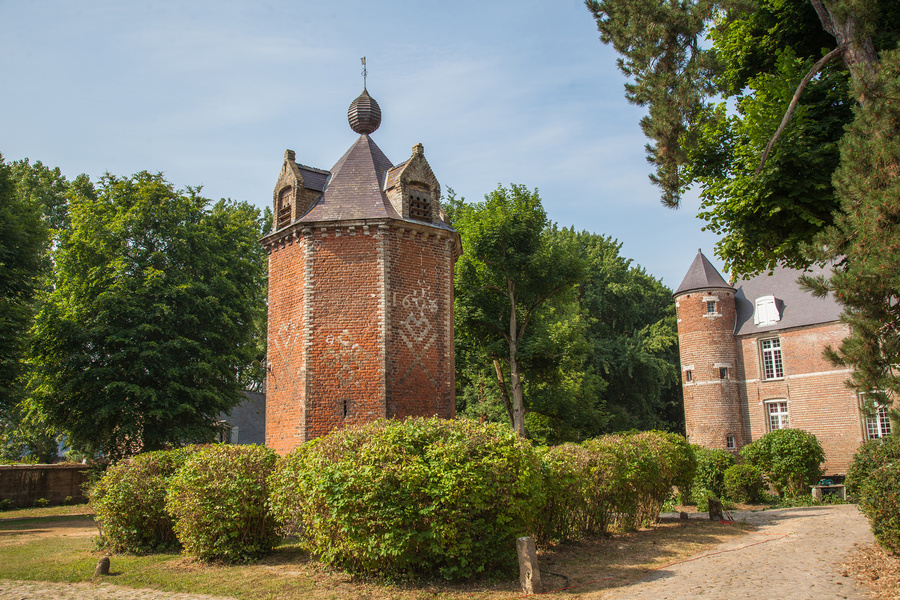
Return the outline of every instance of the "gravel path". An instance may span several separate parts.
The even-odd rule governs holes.
[[[210,596],[163,592],[155,590],[131,588],[109,584],[79,583],[74,584],[43,582],[0,580],[0,599],[5,600],[234,600]]]
[[[865,591],[857,588],[853,580],[843,575],[841,564],[855,545],[874,542],[868,524],[855,505],[770,510],[757,512],[733,512],[734,519],[756,525],[755,531],[720,545],[712,550],[680,563],[654,571],[646,579],[622,588],[583,595],[572,589],[572,598],[601,598],[605,600],[682,600],[698,598],[705,600],[760,599],[845,599],[852,600],[868,598]],[[104,583],[65,584],[0,580],[0,600],[228,600],[209,596],[167,593],[153,590],[128,588]]]
[[[678,600],[698,598],[705,600],[759,599],[861,599],[869,597],[864,590],[857,587],[853,579],[843,575],[841,564],[856,545],[875,541],[866,520],[855,505],[830,506],[731,513],[736,521],[745,521],[756,526],[756,531],[732,540],[687,561],[657,570],[638,583],[596,596],[608,600]]]

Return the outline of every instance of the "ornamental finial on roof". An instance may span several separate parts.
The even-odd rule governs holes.
[[[348,120],[352,130],[357,133],[367,135],[372,133],[377,130],[381,122],[381,110],[378,104],[368,93],[366,87],[366,82],[367,74],[365,57],[361,57],[363,69],[364,89],[361,95],[352,102],[348,110]]]

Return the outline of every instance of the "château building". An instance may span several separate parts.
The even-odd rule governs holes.
[[[889,434],[891,426],[885,406],[873,414],[869,414],[857,393],[846,385],[851,370],[833,365],[822,356],[826,346],[837,347],[849,330],[839,319],[842,309],[832,297],[817,298],[801,289],[796,280],[802,272],[785,268],[729,284],[699,250],[697,256],[675,294],[687,435],[689,442],[710,448],[736,451],[772,430],[789,427],[805,430],[817,436],[826,454],[825,470],[829,474],[843,474],[859,445],[865,440]]]

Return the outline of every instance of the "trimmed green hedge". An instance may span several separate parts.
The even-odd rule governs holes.
[[[794,498],[811,493],[809,485],[814,485],[823,473],[822,467],[825,457],[824,452],[814,434],[798,429],[779,429],[768,433],[742,449],[741,454],[745,461],[761,470],[778,493],[787,497]]]
[[[870,440],[859,447],[853,458],[846,473],[845,484],[847,493],[857,499],[860,495],[861,489],[871,472],[891,462],[896,461],[900,462],[900,435],[895,434],[881,438]]]
[[[169,481],[165,507],[175,522],[174,530],[186,553],[201,560],[216,560],[235,563],[253,560],[269,552],[279,541],[275,522],[267,508],[269,493],[267,480],[276,463],[276,454],[264,446],[218,444],[204,447],[189,457],[179,471]]]
[[[690,497],[700,511],[708,511],[708,498],[712,496],[718,499],[726,498],[724,476],[727,469],[735,465],[735,458],[733,454],[725,450],[717,449],[709,449],[696,445],[692,446],[696,459],[697,465],[695,473],[690,489]]]
[[[764,476],[762,471],[750,464],[738,464],[730,467],[725,470],[723,479],[726,498],[734,502],[747,503],[759,502],[763,497],[765,487]]]
[[[608,532],[613,526],[623,530],[633,529],[657,519],[663,503],[671,497],[673,486],[688,486],[696,465],[692,449],[682,436],[658,431],[650,431],[633,434],[613,434],[586,441],[581,445],[567,444],[545,450],[542,455],[546,501],[533,527],[534,534],[539,543],[545,544],[579,537],[586,534],[600,534]]]
[[[875,537],[885,550],[900,556],[900,461],[894,461],[878,468],[871,472],[862,486],[859,501],[859,507],[869,520]]]
[[[534,449],[505,426],[435,419],[381,420],[365,426],[336,431],[323,438],[308,442],[280,461],[277,473],[272,478],[271,510],[285,530],[299,536],[304,545],[326,563],[352,571],[397,576],[438,574],[447,579],[466,578],[493,568],[512,568],[515,564],[515,538],[525,534],[543,500],[539,459]]]
[[[195,448],[145,453],[112,466],[90,489],[89,498],[96,515],[95,519],[100,529],[103,543],[113,551],[142,554],[179,546],[173,528],[173,521],[165,509],[166,486],[169,480],[184,463]]]

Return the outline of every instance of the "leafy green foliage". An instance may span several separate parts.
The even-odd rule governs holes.
[[[617,456],[613,453],[570,443],[542,449],[540,455],[544,478],[544,504],[538,512],[530,530],[540,546],[578,538],[586,533],[597,534],[606,533],[615,514],[616,474]]]
[[[173,450],[149,452],[120,462],[110,467],[90,489],[89,497],[104,545],[115,552],[148,553],[178,546],[172,520],[165,508],[166,487],[169,480],[185,462],[193,449],[177,449]]]
[[[551,299],[569,290],[582,276],[582,263],[570,247],[553,238],[539,195],[520,185],[513,185],[508,189],[500,187],[478,204],[463,204],[453,209],[454,223],[463,238],[463,253],[456,265],[455,296],[456,323],[462,343],[471,347],[471,354],[489,357],[498,374],[504,375],[504,380],[499,389],[512,426],[520,435],[524,435],[523,352],[526,348],[532,323]],[[505,382],[504,369],[508,372],[509,382]]]
[[[71,228],[61,233],[53,284],[36,319],[32,359],[36,402],[51,424],[66,431],[69,445],[90,455],[101,454],[108,460],[181,443],[209,441],[214,434],[219,415],[239,402],[246,384],[246,371],[258,354],[257,335],[265,304],[265,254],[258,242],[258,210],[250,205],[221,201],[212,205],[195,190],[177,191],[159,175],[143,172],[127,179],[105,175],[96,189],[84,180],[74,187],[69,209]]]
[[[807,276],[802,282],[818,296],[831,292],[845,309],[842,319],[849,327],[850,333],[836,349],[831,349],[828,355],[834,363],[852,366],[851,382],[856,389],[884,406],[891,403],[889,392],[900,393],[900,379],[895,374],[895,366],[900,360],[900,306],[897,301],[900,294],[900,133],[900,51],[883,52],[880,73],[873,81],[856,86],[856,92],[866,98],[866,103],[855,110],[856,118],[841,143],[841,167],[836,171],[834,180],[842,211],[833,226],[824,231],[808,249],[811,257],[818,261],[835,261],[835,267],[829,280]]]
[[[25,385],[29,375],[25,354],[36,308],[36,299],[47,285],[47,276],[51,267],[50,250],[60,231],[68,226],[67,197],[69,184],[58,169],[51,169],[37,162],[31,165],[27,159],[4,164],[0,156],[0,221],[0,459],[6,462],[50,462],[56,457],[58,433],[35,408]]]
[[[877,58],[870,52],[895,48],[900,34],[894,25],[900,18],[900,0],[842,3],[826,1],[821,6],[838,31],[847,33],[842,62],[832,61],[816,75],[801,96],[799,106],[759,175],[754,175],[764,149],[775,132],[800,81],[814,63],[839,45],[808,0],[692,0],[663,3],[653,0],[585,0],[605,43],[612,44],[619,54],[619,68],[631,80],[626,86],[626,99],[648,109],[640,125],[651,142],[647,147],[648,159],[657,168],[651,179],[661,187],[663,204],[676,207],[687,188],[699,183],[703,205],[700,215],[721,238],[716,251],[729,270],[750,275],[781,263],[799,267],[810,263],[802,246],[831,221],[837,204],[830,178],[838,163],[836,146],[851,118],[849,107],[857,100],[847,85],[848,76],[863,78]]]
[[[603,385],[597,391],[596,406],[606,408],[612,415],[606,431],[665,429],[683,433],[683,404],[680,380],[676,322],[671,290],[620,254],[622,244],[607,236],[562,229],[558,235],[569,239],[587,263],[585,276],[579,286],[580,313],[587,324],[586,342],[589,346],[587,365],[589,370],[601,378]]]
[[[299,534],[305,546],[327,564],[340,566],[354,572],[377,573],[389,576],[435,575],[450,579],[467,578],[495,568],[508,568],[515,564],[515,539],[524,534],[542,500],[540,463],[534,450],[506,427],[463,420],[409,419],[402,421],[378,421],[362,427],[343,429],[302,445],[279,463],[278,473],[272,477],[272,511],[282,525]]]
[[[862,487],[859,503],[859,507],[869,520],[874,534],[880,545],[886,550],[896,555],[900,555],[900,462],[892,462],[876,469],[870,473]]]
[[[779,429],[770,432],[741,449],[741,455],[747,463],[760,469],[779,494],[791,497],[796,497],[810,493],[808,486],[815,484],[823,473],[822,463],[826,457],[815,435],[799,429]]]
[[[25,346],[25,336],[33,315],[32,301],[39,284],[43,269],[43,255],[49,233],[41,217],[41,206],[18,195],[10,167],[0,155],[0,410],[9,421],[9,413],[21,400],[22,393],[18,381],[22,372],[21,361]]]
[[[218,444],[203,448],[189,457],[179,471],[169,480],[166,499],[166,510],[175,522],[174,529],[178,539],[187,554],[200,560],[209,561],[216,560],[234,563],[251,561],[271,551],[280,540],[276,523],[267,508],[269,493],[268,478],[274,470],[277,458],[274,452],[263,446],[253,445],[226,445]]]
[[[712,496],[718,499],[725,498],[724,474],[726,470],[735,464],[734,455],[724,450],[716,449],[709,449],[699,446],[692,446],[697,462],[697,467],[690,488],[690,499],[697,504],[698,510],[706,510],[708,497]]]
[[[682,436],[656,431],[625,435],[608,435],[583,443],[587,449],[602,456],[600,463],[606,466],[602,490],[611,492],[610,502],[614,508],[616,526],[626,531],[656,520],[664,502],[671,497],[673,485],[684,486],[693,477],[696,466],[694,454]]]
[[[762,471],[750,464],[739,464],[726,468],[723,478],[725,497],[735,502],[746,503],[754,503],[760,501],[763,497],[765,488],[764,477]]]
[[[527,413],[525,419],[527,435],[543,445],[587,439],[609,431],[657,428],[683,432],[683,409],[678,365],[677,336],[671,291],[620,254],[621,244],[609,237],[571,229],[550,227],[549,238],[583,261],[584,275],[576,286],[551,298],[535,313],[518,354],[523,374],[523,390]],[[482,347],[483,335],[461,327],[457,331],[457,403],[459,412],[474,418],[498,421],[507,419],[490,355]]]
[[[821,228],[830,223],[837,203],[830,177],[839,163],[837,143],[851,117],[848,76],[838,65],[831,65],[804,91],[803,102],[792,117],[790,126],[781,137],[763,172],[755,175],[761,154],[785,113],[797,86],[814,63],[814,58],[797,58],[790,48],[780,53],[772,71],[761,74],[747,81],[747,90],[733,101],[736,109],[729,114],[729,102],[723,101],[708,110],[708,119],[698,127],[697,141],[688,152],[691,158],[690,175],[702,188],[700,218],[709,222],[705,228],[721,236],[715,252],[727,262],[729,269],[743,274],[773,268],[779,263],[796,268],[805,267],[809,261],[802,249]]]
[[[892,462],[900,461],[900,435],[892,435],[886,437],[867,441],[858,448],[847,470],[845,481],[846,490],[852,497],[859,498],[867,479],[873,471]]]

